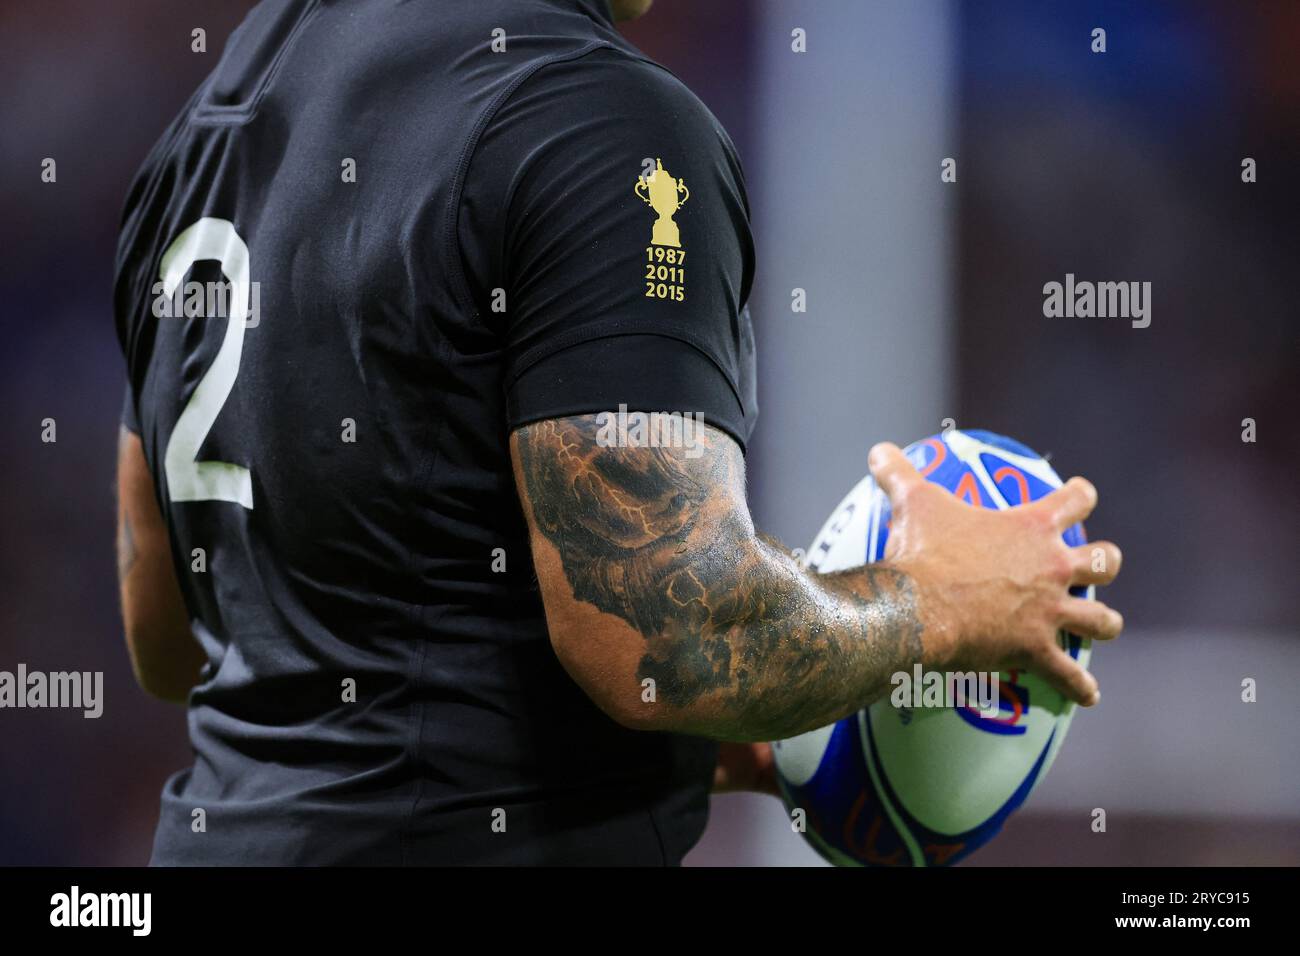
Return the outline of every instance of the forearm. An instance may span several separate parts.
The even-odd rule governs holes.
[[[886,566],[870,566],[829,575],[812,575],[775,545],[755,537],[738,544],[721,539],[717,548],[700,555],[683,573],[698,584],[698,592],[658,634],[650,636],[636,672],[640,681],[653,680],[659,706],[653,722],[663,728],[726,740],[753,741],[780,739],[823,726],[865,706],[888,691],[892,675],[921,659],[921,634],[911,582],[905,574]]]
[[[533,553],[554,648],[569,672],[603,710],[629,727],[677,731],[735,741],[778,739],[821,726],[862,707],[887,689],[891,675],[921,658],[920,631],[911,581],[899,571],[880,565],[825,577],[807,572],[782,549],[756,534],[744,498],[744,460],[732,440],[708,429],[699,455],[673,449],[606,447],[597,440],[598,422],[591,416],[545,421],[519,429],[512,438],[518,484],[532,534]]]
[[[117,563],[124,630],[132,665],[140,685],[149,693],[164,700],[183,702],[198,680],[205,658],[191,631],[184,601],[176,578],[167,531],[155,499],[153,485],[140,438],[123,427],[119,434]]]
[[[199,645],[191,633],[186,612],[174,579],[168,555],[145,555],[135,562],[122,580],[120,589],[127,646],[133,670],[140,686],[153,696],[171,702],[185,702],[192,687],[197,683],[205,658]],[[158,587],[160,580],[170,586]]]
[[[939,669],[990,669],[1031,666],[1079,703],[1096,702],[1095,681],[1058,645],[1059,630],[1105,640],[1118,634],[1123,619],[1109,609],[1069,595],[1067,587],[1107,583],[1115,572],[1090,568],[1098,546],[1115,569],[1120,555],[1113,545],[1067,548],[1060,532],[1090,512],[1096,492],[1077,480],[1037,503],[999,517],[968,507],[923,480],[898,449],[880,445],[873,471],[892,498],[891,561],[826,576],[809,573],[780,548],[756,534],[744,497],[744,457],[731,437],[705,426],[697,444],[621,445],[597,414],[540,421],[512,432],[511,450],[552,645],[569,674],[606,713],[628,727],[685,732],[734,742],[780,739],[828,724],[884,695],[893,675],[921,663]]]

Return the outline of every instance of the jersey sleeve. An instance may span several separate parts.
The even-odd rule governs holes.
[[[525,79],[493,114],[474,148],[463,189],[458,227],[465,272],[480,315],[498,330],[504,346],[506,403],[509,428],[547,418],[609,411],[692,413],[728,433],[744,447],[757,412],[753,386],[753,338],[747,309],[754,257],[742,171],[728,136],[705,106],[665,69],[614,50],[600,50],[578,58],[544,66]]]

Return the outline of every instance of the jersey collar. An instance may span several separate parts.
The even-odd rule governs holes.
[[[593,18],[612,27],[614,22],[610,0],[567,0],[566,5],[575,5],[581,10]]]

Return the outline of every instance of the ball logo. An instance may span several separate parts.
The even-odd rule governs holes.
[[[884,812],[880,809],[868,817],[862,814],[868,802],[868,792],[864,789],[857,797],[845,821],[843,829],[843,839],[846,846],[868,865],[885,866],[900,866],[904,861],[905,848],[899,846],[887,852],[880,847],[881,829],[887,822]]]
[[[908,450],[907,456],[912,465],[917,468],[922,477],[930,476],[943,462],[947,456],[947,450],[944,444],[936,438],[927,438],[917,443]]]
[[[1009,681],[998,680],[997,702],[999,715],[995,717],[983,717],[975,703],[969,702],[955,709],[956,713],[968,724],[984,732],[1002,735],[1023,735],[1028,728],[1021,722],[1029,713],[1030,704],[1028,688],[1015,682],[1021,671],[1015,670],[1009,672]]]

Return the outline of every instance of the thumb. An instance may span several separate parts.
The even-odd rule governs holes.
[[[897,510],[905,493],[911,489],[924,484],[925,480],[897,446],[888,442],[876,444],[870,451],[868,464],[873,477],[889,498],[892,507]]]

